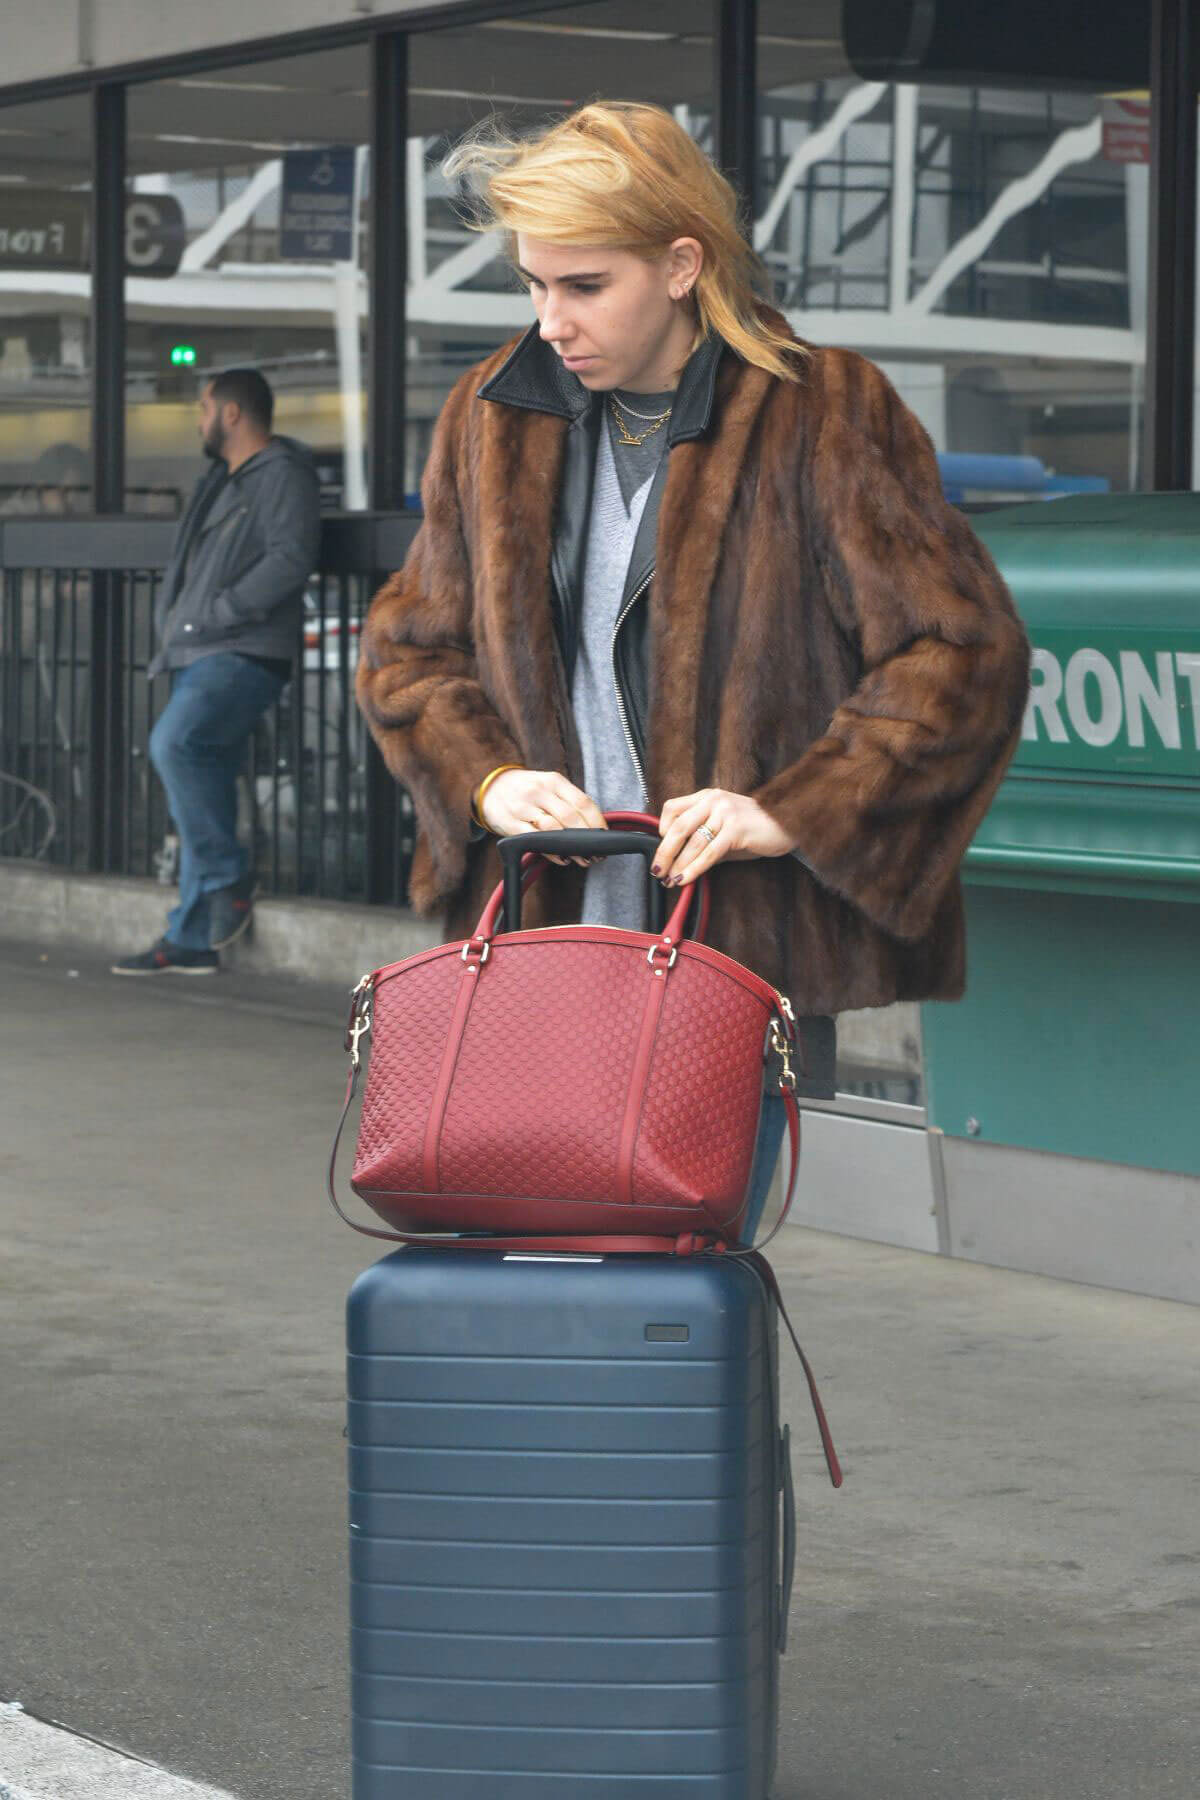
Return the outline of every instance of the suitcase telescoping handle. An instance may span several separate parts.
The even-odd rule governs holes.
[[[505,930],[520,930],[523,858],[530,854],[594,858],[633,854],[643,856],[649,866],[658,850],[659,838],[641,830],[601,829],[568,829],[515,834],[499,840],[498,846],[503,866]]]

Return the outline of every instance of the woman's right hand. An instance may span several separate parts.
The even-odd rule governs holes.
[[[484,797],[480,815],[488,828],[498,836],[507,836],[530,831],[568,829],[606,829],[606,822],[602,811],[588,795],[556,771],[507,770],[491,783]],[[573,858],[581,866],[588,866],[588,858]],[[564,859],[555,857],[549,859],[565,867]]]

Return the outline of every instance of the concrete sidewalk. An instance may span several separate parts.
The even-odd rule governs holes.
[[[344,995],[251,976],[119,983],[72,952],[0,947],[0,1203],[4,1224],[0,1696],[242,1800],[339,1800],[347,1791],[341,1304],[351,1279],[376,1252],[334,1220],[322,1196],[322,1165],[341,1098]],[[1199,1311],[795,1230],[786,1232],[775,1263],[825,1396],[848,1476],[841,1495],[829,1490],[797,1369],[784,1357],[785,1397],[797,1447],[800,1553],[784,1691],[778,1800],[1157,1800],[1196,1794],[1200,1743]]]
[[[227,1791],[195,1783],[26,1713],[18,1703],[0,1703],[0,1800],[236,1800]]]

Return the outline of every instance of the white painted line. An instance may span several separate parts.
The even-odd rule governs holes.
[[[228,1791],[196,1783],[26,1714],[18,1703],[0,1704],[0,1800],[236,1800]]]

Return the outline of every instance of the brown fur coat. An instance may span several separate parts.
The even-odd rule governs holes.
[[[707,432],[672,448],[659,518],[656,574],[648,597],[650,678],[646,780],[651,808],[707,785],[752,795],[794,838],[810,869],[791,857],[727,863],[714,870],[710,941],[789,994],[798,1012],[825,1013],[920,997],[957,998],[964,986],[964,923],[957,868],[1015,747],[1027,688],[1028,645],[1001,577],[964,518],[944,501],[930,439],[874,364],[848,350],[815,348],[797,385],[724,354]],[[491,768],[510,761],[582,777],[570,764],[562,672],[552,619],[550,556],[567,420],[477,398],[479,388],[509,355],[511,344],[465,375],[445,402],[422,485],[425,520],[405,565],[374,598],[365,628],[357,684],[359,703],[394,777],[411,792],[420,828],[410,891],[418,912],[444,910],[450,938],[469,933],[500,870],[493,842],[470,843],[470,796]],[[551,868],[526,916],[529,924],[578,918],[582,873]]]

